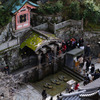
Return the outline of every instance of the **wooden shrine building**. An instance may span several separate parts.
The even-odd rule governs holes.
[[[14,16],[14,18],[12,20],[14,30],[17,30],[29,27],[30,25],[30,13],[31,9],[37,9],[35,8],[39,6],[38,5],[28,0],[19,0],[17,5],[15,2],[13,10],[12,11],[12,12]]]

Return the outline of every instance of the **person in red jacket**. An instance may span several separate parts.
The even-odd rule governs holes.
[[[79,86],[80,85],[76,82],[74,89],[77,90]]]
[[[67,48],[66,45],[63,45],[62,48],[63,53],[65,53]]]

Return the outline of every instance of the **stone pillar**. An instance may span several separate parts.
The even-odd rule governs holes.
[[[39,53],[38,56],[38,78],[39,80],[43,78],[43,74],[41,62],[41,54],[43,53]]]
[[[56,72],[58,68],[57,67],[57,60],[56,62],[57,58],[56,55],[57,57],[56,53],[57,55],[57,46],[55,46],[54,51],[54,62],[53,73],[55,73]]]
[[[54,34],[56,34],[56,23],[54,23],[53,27],[54,25]]]

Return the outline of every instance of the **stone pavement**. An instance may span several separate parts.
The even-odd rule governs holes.
[[[98,59],[92,59],[91,62],[92,63],[95,65],[95,70],[98,69],[100,69],[100,63],[98,63]]]
[[[42,100],[42,97],[40,93],[30,85],[25,85],[27,86],[23,87],[24,88],[18,91],[20,92],[16,92],[16,93],[13,98],[13,100]]]

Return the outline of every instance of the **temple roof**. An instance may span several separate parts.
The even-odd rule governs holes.
[[[46,39],[46,38],[34,32],[32,33],[34,34],[30,35],[30,37],[25,40],[21,45],[21,47],[20,45],[21,49],[25,47],[26,46],[30,48],[35,51],[37,47],[41,45]]]
[[[30,1],[26,0],[18,0],[15,4],[14,2],[14,7],[12,11],[12,13],[15,13],[19,10],[27,3],[28,3],[33,6],[38,7],[38,5]]]
[[[28,35],[26,34],[27,35],[23,35],[27,37],[26,38],[24,37],[24,42],[23,40],[20,46],[21,50],[22,49],[26,46],[33,50],[33,51],[37,52],[42,46],[47,45],[51,42],[54,41],[56,41],[57,38],[52,35],[48,35],[50,36],[46,35],[46,36],[42,34],[31,30],[31,31],[28,32],[28,34]],[[32,35],[28,36],[30,34]]]

